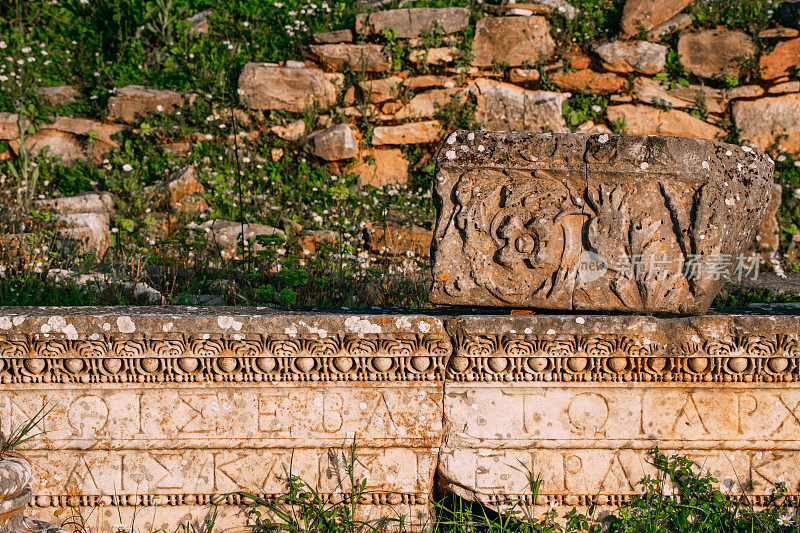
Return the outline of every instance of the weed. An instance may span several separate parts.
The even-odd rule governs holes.
[[[580,44],[604,39],[618,33],[624,0],[573,0],[569,3],[576,8],[575,16],[570,19],[567,13],[556,11],[552,17],[552,28],[551,32],[556,41],[563,47],[568,47],[576,43]]]
[[[467,95],[466,98],[462,95],[454,94],[449,101],[438,107],[435,118],[441,122],[444,131],[448,132],[460,129],[469,130],[476,130],[481,128],[480,124],[476,121],[475,116],[477,108],[477,101],[473,94]]]
[[[680,61],[680,56],[674,48],[670,48],[666,57],[665,69],[654,76],[654,79],[660,81],[668,83],[670,90],[677,85],[688,87],[690,84],[688,80],[688,75],[684,67]]]
[[[573,130],[579,125],[590,120],[594,121],[603,115],[608,104],[607,98],[578,90],[576,93],[564,102],[562,111],[568,126]]]
[[[35,428],[42,422],[52,409],[48,409],[44,406],[26,422],[11,430],[7,436],[0,433],[0,459],[5,455],[12,454],[16,448],[39,435],[41,433],[32,433]]]
[[[784,0],[706,0],[701,2],[695,2],[689,7],[688,12],[695,24],[708,27],[726,26],[731,29],[743,29],[755,34],[761,29],[767,26],[771,19],[773,10]]]

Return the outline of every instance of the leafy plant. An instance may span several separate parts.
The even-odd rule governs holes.
[[[665,69],[654,76],[654,79],[660,81],[668,83],[670,89],[674,88],[677,84],[686,87],[690,85],[687,74],[684,67],[680,61],[680,56],[674,48],[670,48],[667,54],[666,59]]]
[[[17,120],[18,137],[17,141],[17,159],[7,162],[6,167],[9,174],[14,180],[18,204],[25,210],[29,209],[32,200],[36,194],[39,182],[40,168],[33,154],[36,144],[29,145],[28,140],[31,133],[31,125],[24,113],[19,113]],[[41,154],[46,155],[48,147],[44,147]]]
[[[573,130],[579,125],[589,120],[594,121],[603,115],[608,104],[607,98],[578,90],[574,95],[564,101],[562,111],[568,125]]]

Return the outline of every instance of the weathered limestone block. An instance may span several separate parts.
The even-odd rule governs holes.
[[[393,61],[384,53],[382,46],[374,44],[322,44],[320,45],[310,45],[311,52],[332,69],[340,69],[346,66],[358,71],[363,69],[368,72],[380,72],[390,70]]]
[[[540,16],[520,17],[491,17],[487,16],[480,19],[476,24],[472,65],[479,67],[489,67],[496,63],[504,62],[511,66],[519,66],[526,62],[533,64],[539,61],[545,61],[554,53],[555,43],[550,34],[550,26],[546,19]]]
[[[442,126],[440,121],[432,121],[415,122],[392,126],[378,126],[374,128],[372,143],[374,145],[387,145],[404,144],[427,143],[435,141],[442,132]]]
[[[515,85],[484,78],[479,78],[470,83],[470,91],[475,94],[477,102],[476,119],[483,127],[493,130],[536,131],[567,131],[563,115],[562,106],[567,97],[564,93],[539,90],[526,90]]]
[[[773,79],[792,74],[794,69],[797,64],[800,53],[800,37],[789,41],[783,42],[778,44],[773,51],[762,56],[759,63],[762,78],[767,79]]]
[[[594,51],[603,61],[603,65],[606,69],[616,72],[626,73],[635,71],[650,75],[657,73],[665,68],[667,48],[666,46],[645,41],[610,41],[593,46]]]
[[[621,36],[624,38],[629,38],[639,33],[642,29],[649,30],[661,24],[680,12],[692,2],[692,0],[627,0],[623,9],[621,23]]]
[[[792,494],[797,494],[800,427],[796,414],[800,400],[800,368],[797,363],[800,321],[797,316],[748,316],[726,315],[663,319],[640,316],[467,316],[448,321],[448,331],[453,337],[454,353],[449,362],[444,403],[444,438],[438,476],[445,490],[498,507],[507,507],[519,498],[532,503],[528,470],[545,481],[536,503],[545,507],[549,501],[568,506],[617,505],[642,488],[638,484],[646,474],[655,475],[645,453],[657,445],[663,453],[687,455],[713,474],[733,495],[748,487],[754,506],[762,505],[777,482],[784,479]]]
[[[643,77],[637,77],[634,81],[634,91],[638,100],[650,104],[682,108],[693,108],[704,106],[710,113],[723,113],[725,109],[724,94],[722,90],[696,85],[683,86],[678,84],[671,88],[669,83],[662,83],[654,79]]]
[[[746,32],[729,30],[706,29],[698,31],[685,30],[681,34],[678,43],[678,51],[681,63],[685,66],[687,70],[698,76],[709,78],[740,75],[745,62],[755,55],[755,46]]]
[[[460,131],[450,135],[439,152],[435,194],[438,216],[432,247],[433,283],[430,298],[433,303],[446,304],[685,313],[705,313],[727,275],[733,274],[741,253],[750,245],[772,195],[773,162],[765,155],[751,149],[705,140],[672,137]]]
[[[764,150],[776,142],[783,149],[796,155],[800,154],[800,94],[788,94],[779,96],[766,97],[753,101],[737,101],[733,103],[732,112],[735,125],[741,130],[740,134],[741,139],[752,142],[754,146]]]
[[[330,161],[335,161],[352,158],[358,156],[358,145],[352,129],[346,124],[339,124],[329,129],[315,133],[309,136],[304,144],[304,149],[310,153],[320,158]]]
[[[148,114],[159,112],[169,112],[185,103],[184,95],[175,91],[158,89],[136,85],[130,85],[118,89],[108,102],[109,120],[117,120],[125,122],[131,122]]]
[[[723,130],[685,112],[674,109],[663,110],[649,105],[624,104],[607,107],[607,116],[609,121],[622,121],[624,125],[624,132],[628,134],[643,135],[664,135],[713,139],[722,138],[726,134]]]
[[[266,63],[248,63],[244,67],[238,81],[240,98],[244,105],[251,108],[265,110],[278,109],[299,112],[308,106],[317,104],[322,108],[327,108],[336,101],[337,88],[321,70],[312,68],[282,66]]]
[[[359,176],[361,185],[378,187],[404,185],[407,181],[409,163],[399,148],[370,148],[361,151],[359,161],[348,169]]]
[[[449,34],[464,30],[469,25],[469,9],[461,7],[447,7],[443,8],[419,8],[397,9],[360,14],[356,16],[356,27],[358,32],[364,34],[379,34],[386,29],[395,30],[399,38],[410,38],[419,37],[422,33],[438,29],[444,34]]]
[[[288,473],[296,474],[326,497],[350,492],[341,453],[356,439],[356,478],[368,477],[368,496],[362,511],[368,517],[407,515],[416,529],[429,519],[429,499],[441,436],[443,377],[451,346],[440,319],[415,315],[371,315],[275,313],[268,310],[216,308],[216,314],[183,308],[86,308],[78,309],[5,309],[0,317],[0,426],[17,425],[46,405],[52,410],[41,425],[47,436],[28,442],[25,451],[37,465],[33,511],[37,516],[52,518],[54,510],[70,505],[85,514],[98,505],[91,518],[97,531],[106,531],[133,512],[172,532],[185,517],[200,522],[218,496],[242,489],[269,497],[285,493]],[[224,525],[214,531],[245,531],[240,496],[232,496],[220,507]]]
[[[61,85],[63,86],[41,87],[37,90],[38,95],[49,105],[54,106],[66,105],[77,101],[81,98],[81,94],[78,91],[75,86],[69,85]]]

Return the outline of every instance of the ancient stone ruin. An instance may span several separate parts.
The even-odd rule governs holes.
[[[620,310],[638,312],[705,313],[727,277],[713,272],[721,260],[740,257],[750,244],[771,198],[773,161],[751,149],[705,140],[676,137],[492,132],[455,132],[449,136],[439,154],[436,187],[439,215],[433,242],[433,302],[441,304],[531,307],[567,310]],[[585,271],[593,260],[599,270]]]
[[[213,502],[221,501],[216,531],[240,531],[245,521],[243,491],[265,496],[283,495],[289,474],[297,475],[333,500],[351,491],[342,453],[355,439],[357,447],[356,477],[368,480],[362,511],[365,518],[405,515],[412,530],[431,522],[433,486],[502,509],[520,498],[536,505],[613,506],[624,502],[651,468],[645,453],[654,446],[698,460],[733,492],[747,490],[755,505],[761,505],[779,480],[796,492],[800,412],[800,316],[705,313],[721,282],[702,270],[685,273],[691,258],[710,270],[715,256],[739,254],[750,241],[770,198],[772,165],[763,154],[732,145],[679,138],[460,132],[449,137],[441,151],[436,182],[440,212],[434,239],[434,301],[449,304],[505,307],[490,314],[465,307],[428,312],[292,312],[246,308],[11,308],[0,313],[0,424],[8,428],[49,405],[42,438],[31,440],[23,452],[37,467],[28,515],[52,522],[56,511],[67,507],[88,517],[99,532],[138,513],[140,526],[171,529],[181,522],[202,523]],[[665,266],[629,272],[610,263],[622,254],[631,262],[651,253]],[[581,256],[590,252],[606,263],[606,271],[582,271]],[[545,484],[534,502],[527,473],[540,474]],[[534,307],[556,310],[551,314],[509,314],[509,310]],[[640,314],[581,313],[581,311],[628,311]]]

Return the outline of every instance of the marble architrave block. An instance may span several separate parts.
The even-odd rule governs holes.
[[[769,205],[773,187],[773,162],[764,154],[749,148],[707,140],[662,136],[563,134],[479,131],[451,133],[439,151],[434,193],[437,221],[432,243],[432,303],[451,305],[695,314],[705,313],[727,277],[748,276],[754,266],[744,255]]]
[[[536,505],[559,504],[563,506],[618,505],[636,491],[645,474],[656,475],[646,453],[656,445],[666,454],[679,453],[694,460],[720,480],[722,489],[735,495],[745,488],[756,506],[764,503],[775,484],[785,482],[791,494],[797,495],[800,455],[800,317],[715,315],[681,318],[582,316],[459,317],[447,322],[455,350],[448,367],[444,401],[444,437],[439,465],[439,480],[444,489],[503,509],[520,500],[532,503],[529,474],[540,475],[544,482]]]
[[[75,511],[88,518],[87,524],[102,532],[134,518],[139,526],[173,530],[181,522],[199,523],[210,512],[210,504],[226,494],[215,531],[246,531],[246,520],[238,490],[269,497],[286,494],[288,475],[295,475],[332,500],[351,491],[346,469],[350,445],[355,441],[355,476],[368,482],[360,512],[364,518],[404,515],[413,529],[430,520],[430,497],[441,437],[443,378],[450,345],[441,319],[426,316],[289,313],[250,309],[120,308],[48,309],[6,309],[0,318],[0,427],[8,428],[28,419],[44,407],[49,412],[40,429],[47,432],[27,444],[23,452],[35,465],[31,516],[55,522]]]

